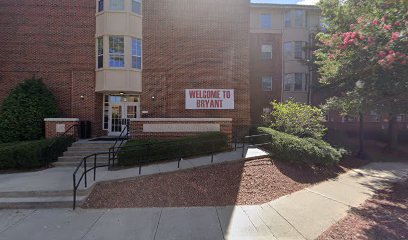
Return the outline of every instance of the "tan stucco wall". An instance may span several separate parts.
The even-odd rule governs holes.
[[[131,42],[132,38],[136,38],[143,39],[142,28],[142,16],[136,14],[131,11],[131,1],[125,1],[125,7],[124,11],[113,11],[109,10],[110,0],[105,0],[104,12],[95,13],[96,21],[95,50],[95,58],[97,55],[97,37],[103,37],[104,47],[104,68],[98,69],[96,65],[96,92],[115,93],[121,92],[130,93],[140,93],[142,90],[142,71],[137,69],[132,68],[132,47]],[[125,66],[122,68],[115,68],[109,67],[109,36],[124,36],[124,48]]]

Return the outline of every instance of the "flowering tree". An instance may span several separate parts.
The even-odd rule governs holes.
[[[337,89],[337,96],[327,101],[334,106],[342,106],[345,113],[357,113],[362,117],[367,110],[373,110],[379,113],[389,114],[389,149],[395,148],[397,141],[395,127],[396,115],[408,112],[408,69],[407,65],[408,59],[408,11],[406,3],[402,1],[377,1],[372,9],[362,9],[357,15],[355,9],[350,13],[351,17],[358,15],[348,26],[338,24],[326,33],[317,34],[321,44],[320,49],[315,52],[320,75],[320,84],[329,85]],[[362,1],[355,0],[337,4],[353,5]],[[353,103],[352,107],[344,107],[349,103]],[[343,8],[342,14],[348,14],[343,11],[349,8]],[[333,0],[326,0],[332,4]]]

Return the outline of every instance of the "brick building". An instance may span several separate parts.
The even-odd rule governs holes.
[[[54,0],[22,1],[0,0],[0,103],[19,82],[35,75],[42,78],[57,99],[62,117],[69,121],[91,121],[93,136],[118,135],[124,128],[124,119],[132,119],[145,136],[150,132],[165,131],[168,126],[174,131],[189,132],[223,129],[231,130],[225,122],[231,122],[235,133],[245,132],[251,124],[261,123],[260,114],[270,111],[269,102],[273,100],[286,100],[290,98],[307,103],[311,102],[311,82],[315,78],[305,63],[311,54],[306,50],[319,26],[319,8],[311,6],[264,4],[251,4],[249,0],[128,0]],[[153,122],[162,124],[151,131]],[[186,126],[178,126],[182,121]]]

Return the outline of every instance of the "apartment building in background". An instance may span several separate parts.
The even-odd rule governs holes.
[[[250,72],[251,94],[251,118],[254,123],[262,123],[261,115],[271,111],[270,101],[285,101],[291,99],[296,101],[310,104],[312,95],[311,83],[315,76],[308,66],[308,62],[311,58],[311,52],[309,47],[313,44],[315,34],[319,31],[320,25],[320,10],[314,6],[269,4],[258,4],[252,3],[250,13]]]
[[[314,6],[267,4],[256,4],[246,0],[88,0],[52,0],[30,1],[0,0],[0,99],[0,103],[17,84],[34,75],[41,78],[57,99],[62,118],[52,121],[91,121],[93,136],[118,136],[129,121],[135,122],[134,127],[147,136],[156,136],[161,132],[167,132],[169,136],[176,132],[186,133],[210,131],[225,131],[239,135],[245,134],[252,124],[262,124],[261,114],[271,112],[270,101],[284,101],[290,99],[311,104],[313,92],[310,84],[317,79],[307,64],[311,56],[308,47],[313,44],[314,36],[319,29],[320,10]]]

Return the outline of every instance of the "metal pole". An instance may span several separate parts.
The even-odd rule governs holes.
[[[95,182],[96,178],[96,160],[97,156],[95,153],[94,158],[94,170],[93,168],[94,172],[94,176],[93,177]]]
[[[85,179],[84,180],[85,188],[87,188],[87,158],[85,158],[84,161],[84,171],[85,177],[84,175]]]
[[[214,142],[212,142],[212,146],[211,157],[211,163],[213,163],[214,157]]]
[[[116,167],[115,166],[115,154],[116,156],[115,151],[115,146],[113,146],[113,153],[112,164],[112,168]]]
[[[76,204],[76,177],[74,173],[73,176],[73,187],[74,185],[73,192],[73,210],[75,210]]]

